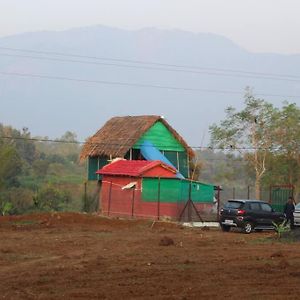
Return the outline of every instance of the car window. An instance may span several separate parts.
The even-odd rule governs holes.
[[[295,207],[295,209],[300,210],[300,203],[298,203]]]
[[[272,208],[269,204],[263,203],[261,203],[262,210],[268,212],[272,212]]]
[[[260,203],[250,203],[250,209],[253,210],[257,210],[255,211],[261,210],[261,208],[259,204]]]
[[[242,207],[244,204],[243,202],[233,201],[229,201],[223,206],[226,208],[238,209]]]

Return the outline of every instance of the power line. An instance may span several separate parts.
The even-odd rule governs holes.
[[[294,78],[287,78],[283,76],[273,75],[275,76],[257,75],[231,74],[225,73],[225,71],[217,71],[220,73],[209,71],[202,71],[173,68],[151,67],[147,66],[133,65],[114,63],[96,62],[90,61],[74,60],[58,58],[46,57],[39,57],[35,56],[14,54],[0,53],[0,56],[12,57],[33,59],[36,60],[57,61],[58,62],[75,63],[93,65],[109,66],[121,68],[141,69],[157,71],[178,72],[182,73],[201,74],[213,76],[230,77],[239,77],[257,79],[270,80],[285,81],[296,82],[300,82],[300,76],[298,77],[294,76]]]
[[[113,85],[125,86],[129,87],[148,88],[163,89],[196,92],[214,93],[225,94],[234,94],[243,95],[243,92],[228,90],[205,89],[197,88],[180,87],[172,86],[157,85],[147,84],[132,83],[113,81],[94,80],[74,78],[60,76],[56,76],[44,75],[28,73],[8,72],[0,72],[1,75],[10,76],[27,77],[43,79],[54,80],[60,80],[77,82],[86,83],[98,84]],[[275,94],[259,93],[255,93],[255,95],[272,97],[291,98],[300,98],[300,95],[289,95]]]
[[[4,136],[0,136],[0,139],[19,140],[29,141],[34,142],[51,142],[56,143],[73,144],[84,145],[82,144],[97,145],[104,145],[120,147],[121,146],[127,146],[131,148],[132,144],[110,143],[100,142],[78,141],[72,141],[62,140],[43,138],[34,138],[20,137]],[[206,146],[191,146],[189,147],[193,149],[214,150],[239,150],[243,151],[258,150],[269,150],[272,148],[266,148],[244,147],[233,147],[229,146],[228,148],[221,148]],[[168,145],[163,144],[165,145],[157,145],[157,147],[168,147]]]
[[[298,76],[287,74],[282,74],[263,72],[257,72],[241,70],[232,69],[214,68],[195,66],[187,65],[171,64],[155,62],[146,61],[138,60],[123,59],[115,58],[102,57],[92,56],[81,55],[68,53],[49,51],[42,51],[25,49],[6,47],[0,47],[0,49],[21,52],[40,54],[53,55],[67,57],[73,57],[89,59],[98,60],[132,63],[136,64],[151,65],[178,68],[201,70],[206,70],[211,71],[236,73],[253,75],[264,76],[280,77],[281,78],[285,77],[291,79],[300,79],[300,76]]]

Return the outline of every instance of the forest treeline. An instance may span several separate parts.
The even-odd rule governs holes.
[[[81,210],[82,187],[84,180],[85,173],[83,165],[79,164],[78,159],[80,150],[80,146],[76,141],[76,134],[68,131],[60,138],[51,142],[41,142],[33,140],[29,130],[25,128],[18,130],[12,127],[0,124],[0,214],[20,214],[33,211],[44,211]],[[37,139],[47,139],[47,137],[34,137]]]
[[[265,101],[256,99],[248,95],[245,101],[245,109],[238,112],[232,108],[228,108],[226,117],[220,124],[211,126],[212,148],[204,151],[198,151],[193,165],[197,167],[192,178],[223,187],[223,198],[231,197],[233,190],[237,197],[245,198],[247,194],[252,198],[257,196],[257,168],[262,168],[263,172],[259,178],[259,185],[260,191],[267,190],[270,185],[277,185],[290,184],[295,186],[295,196],[298,197],[300,189],[300,109],[294,104],[286,104],[280,109],[275,108]],[[86,173],[85,164],[79,162],[79,157],[81,146],[75,133],[68,131],[58,139],[50,141],[45,137],[33,137],[27,128],[19,130],[8,125],[0,124],[0,214],[19,214],[36,211],[78,211],[82,210],[93,211],[97,204],[97,183],[93,182],[86,184]]]

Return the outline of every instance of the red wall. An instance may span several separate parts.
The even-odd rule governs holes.
[[[135,217],[157,219],[159,215],[161,218],[165,217],[167,218],[178,219],[179,216],[184,206],[182,203],[164,203],[150,202],[145,202],[141,200],[141,178],[127,177],[123,176],[112,176],[104,175],[103,178],[101,191],[100,206],[103,214],[112,216],[129,217]],[[134,192],[134,201],[133,198],[133,189],[123,190],[121,188],[131,182],[137,182]]]

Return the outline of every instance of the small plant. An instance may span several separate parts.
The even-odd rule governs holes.
[[[4,216],[8,214],[10,214],[8,213],[12,210],[13,206],[12,203],[8,202],[3,202],[0,208],[0,209],[2,216]]]
[[[275,230],[277,234],[277,237],[280,239],[281,238],[283,233],[290,231],[290,227],[287,225],[285,219],[282,223],[278,223],[272,222],[274,226]]]

